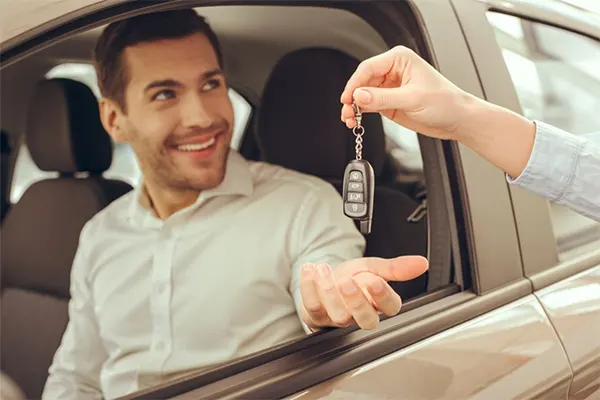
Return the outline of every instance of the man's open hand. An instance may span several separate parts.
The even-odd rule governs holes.
[[[379,322],[379,313],[389,316],[396,315],[400,310],[402,301],[399,295],[389,286],[388,281],[406,281],[411,280],[423,274],[428,268],[428,263],[425,258],[418,256],[406,256],[393,259],[373,258],[363,258],[351,260],[343,263],[333,269],[328,264],[304,264],[300,284],[300,289],[304,306],[301,312],[302,320],[313,330],[323,327],[346,327],[355,321],[362,329],[375,329]]]

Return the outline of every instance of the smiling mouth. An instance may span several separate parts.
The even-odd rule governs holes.
[[[191,151],[200,151],[206,149],[210,147],[216,143],[216,137],[213,137],[207,141],[202,143],[192,144],[187,144],[176,146],[179,151],[193,152]]]

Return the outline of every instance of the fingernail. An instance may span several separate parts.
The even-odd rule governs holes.
[[[358,89],[355,94],[355,97],[357,101],[361,104],[366,105],[370,104],[372,100],[372,96],[370,92],[364,89]]]
[[[357,289],[356,288],[356,284],[355,286],[354,282],[350,279],[345,281],[341,284],[341,289],[344,294],[351,295],[355,293]]]
[[[384,290],[384,286],[381,281],[377,280],[371,286],[373,291],[377,294],[381,294]]]
[[[329,275],[330,271],[329,266],[326,264],[319,264],[317,268],[319,273],[321,276],[325,276]]]
[[[305,276],[310,277],[312,277],[314,273],[314,268],[312,264],[304,264],[302,270]]]

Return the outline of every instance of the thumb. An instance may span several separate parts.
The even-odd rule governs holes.
[[[345,263],[342,268],[335,268],[333,273],[341,275],[354,276],[366,272],[372,273],[382,278],[387,281],[408,281],[416,278],[426,272],[429,266],[426,258],[419,256],[401,256],[396,258],[388,259],[372,257],[362,258],[352,260]]]
[[[371,112],[382,112],[390,110],[403,110],[409,107],[413,99],[408,90],[402,87],[392,88],[381,88],[369,87],[367,88],[360,88],[355,91],[354,96],[356,103],[361,109],[362,111]]]

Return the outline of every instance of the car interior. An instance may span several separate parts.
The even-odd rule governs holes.
[[[107,173],[117,158],[116,146],[103,129],[98,118],[97,92],[92,79],[87,81],[76,74],[47,78],[48,71],[65,64],[90,66],[92,49],[102,26],[69,37],[2,70],[2,129],[1,324],[1,371],[15,380],[30,399],[40,397],[50,364],[68,320],[69,275],[81,228],[95,214],[131,189],[136,179]],[[231,87],[249,106],[248,118],[240,126],[240,136],[232,144],[246,159],[272,163],[319,177],[331,183],[341,194],[344,168],[354,156],[355,137],[340,121],[339,97],[347,80],[362,60],[389,48],[374,28],[356,15],[344,10],[318,7],[255,6],[217,6],[197,8],[218,34],[223,48],[226,74]],[[427,195],[423,160],[416,134],[389,123],[375,113],[364,116],[364,156],[375,168],[376,184],[373,230],[367,237],[367,256],[392,257],[407,254],[429,255],[430,232],[426,207]],[[427,293],[431,287],[426,274],[412,281],[390,283],[405,301]],[[11,194],[28,173],[27,183],[17,201],[11,201]],[[24,150],[33,161],[23,165]]]

